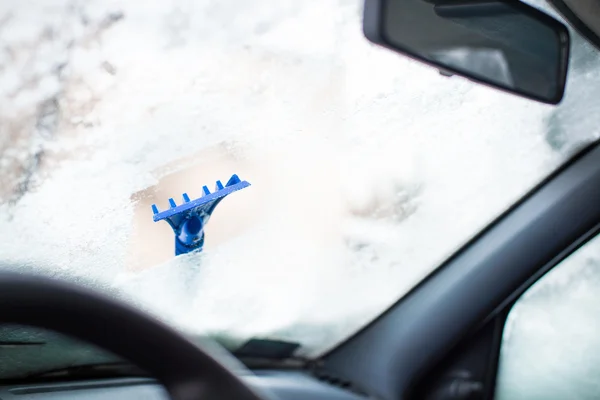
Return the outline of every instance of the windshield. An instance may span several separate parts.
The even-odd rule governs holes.
[[[448,257],[585,144],[598,138],[599,53],[573,32],[572,56],[565,98],[559,107],[544,105],[455,78],[445,78],[436,71],[368,43],[361,32],[360,0],[296,1],[148,1],[56,1],[4,2],[0,6],[0,165],[0,260],[10,268],[61,277],[109,291],[191,335],[210,335],[233,349],[254,336],[300,342],[299,354],[313,358],[336,345],[384,311]],[[225,183],[234,173],[252,185],[222,200],[206,226],[203,250],[175,256],[174,233],[166,221],[153,222],[152,204],[165,211],[172,197],[180,205],[183,192],[195,199],[219,180]]]

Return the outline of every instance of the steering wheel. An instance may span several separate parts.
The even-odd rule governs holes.
[[[0,322],[21,324],[50,329],[91,343],[118,355],[146,371],[162,383],[173,400],[225,399],[256,400],[264,399],[247,386],[232,372],[205,351],[166,325],[135,309],[89,289],[75,286],[69,283],[43,277],[0,271]]]

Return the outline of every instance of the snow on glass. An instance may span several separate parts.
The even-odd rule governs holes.
[[[318,2],[276,1],[149,1],[75,2],[57,0],[0,4],[0,34],[11,49],[0,54],[0,130],[0,163],[5,174],[0,182],[0,259],[19,268],[67,278],[108,290],[186,331],[221,336],[237,342],[254,335],[301,341],[305,355],[319,354],[370,321],[570,155],[576,147],[598,136],[598,124],[587,116],[582,102],[598,90],[597,59],[581,41],[575,41],[574,63],[564,104],[557,109],[452,78],[441,77],[433,70],[369,44],[361,34],[360,1],[332,0]],[[153,224],[150,204],[166,207],[168,198],[185,193],[197,198],[203,186],[234,173],[253,183],[251,187],[224,200],[207,226],[205,252],[173,258],[173,235],[166,223]],[[580,95],[568,94],[578,86]]]

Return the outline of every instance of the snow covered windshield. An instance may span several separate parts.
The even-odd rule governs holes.
[[[436,71],[368,43],[361,32],[360,0],[270,1],[129,1],[13,0],[0,3],[0,239],[0,260],[11,268],[66,278],[111,292],[190,334],[213,336],[234,346],[253,336],[301,342],[303,354],[313,356],[327,350],[377,316],[583,145],[599,136],[600,60],[596,52],[575,34],[566,98],[558,108],[540,104],[457,79],[441,77]],[[174,256],[174,233],[165,221],[153,222],[152,204],[167,210],[171,196],[180,205],[183,192],[193,199],[201,196],[204,184],[212,190],[217,180],[227,181],[234,173],[252,185],[222,200],[206,226],[203,251]]]

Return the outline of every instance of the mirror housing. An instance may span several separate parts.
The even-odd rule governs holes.
[[[515,0],[364,0],[363,33],[369,41],[439,69],[442,74],[463,76],[472,81],[547,104],[557,104],[562,100],[567,75],[570,40],[568,29],[559,21],[533,7]]]

